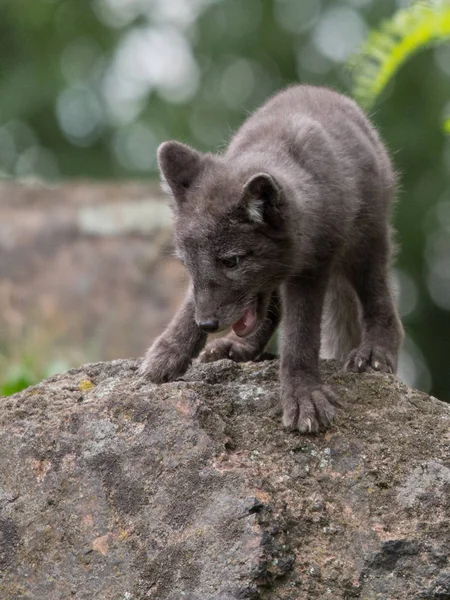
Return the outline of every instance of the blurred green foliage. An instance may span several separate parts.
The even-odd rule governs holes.
[[[34,385],[40,381],[66,369],[68,365],[64,363],[54,363],[49,365],[44,369],[40,368],[34,356],[29,357],[25,356],[18,362],[12,361],[8,368],[0,380],[0,396],[7,396],[21,391],[32,385]]]
[[[4,382],[0,386],[0,397],[1,395],[5,396],[14,394],[23,390],[32,385],[36,384],[41,379],[34,376],[26,371],[22,372],[22,368],[20,371],[15,374],[9,376],[5,378]]]
[[[349,61],[352,71],[352,95],[365,109],[371,109],[379,96],[404,63],[413,55],[431,45],[450,41],[450,0],[416,0],[406,8],[396,11],[392,17],[382,22],[380,26],[372,31],[363,46]]]
[[[165,139],[177,138],[206,151],[220,148],[249,112],[285,84],[304,82],[331,86],[348,93],[352,84],[346,63],[367,38],[369,30],[409,4],[401,0],[125,0],[0,0],[0,172],[7,177],[37,176],[52,179],[71,177],[114,178],[156,177],[156,147]],[[399,242],[398,268],[399,302],[407,334],[400,371],[404,379],[445,399],[450,399],[450,188],[450,136],[445,135],[441,123],[450,115],[450,45],[440,44],[412,57],[388,84],[371,115],[391,151],[402,182],[395,218]]]

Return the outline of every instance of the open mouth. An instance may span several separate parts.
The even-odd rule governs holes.
[[[247,307],[242,317],[232,325],[232,329],[236,335],[240,337],[244,337],[250,334],[255,328],[258,321],[257,309],[258,301],[256,300],[248,307]]]

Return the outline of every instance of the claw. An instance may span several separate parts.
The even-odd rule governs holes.
[[[396,363],[395,353],[382,346],[374,346],[366,345],[354,350],[350,353],[345,366],[346,371],[361,372],[365,371],[369,368],[379,372],[385,372],[392,373],[396,370],[392,365]]]
[[[296,428],[302,433],[312,433],[318,431],[318,429],[313,422],[311,418],[308,418],[304,419],[300,419],[300,420]]]
[[[293,389],[283,390],[283,422],[284,426],[291,430],[298,430],[303,433],[318,433],[321,429],[325,429],[331,423],[336,412],[336,408],[341,405],[337,397],[331,389],[324,385],[319,384],[314,387],[305,386],[302,390],[297,386]]]

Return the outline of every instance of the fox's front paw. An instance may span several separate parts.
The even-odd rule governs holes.
[[[259,349],[255,349],[250,343],[244,340],[232,339],[228,336],[216,339],[211,341],[202,352],[199,357],[200,362],[212,362],[226,358],[238,362],[245,362],[253,360],[260,354]]]
[[[303,433],[317,433],[320,429],[327,428],[335,416],[336,409],[342,405],[335,393],[327,386],[318,384],[314,386],[308,385],[295,385],[289,384],[282,387],[283,422],[284,426],[291,430],[298,430]]]
[[[183,375],[189,367],[191,362],[190,357],[182,354],[162,340],[157,340],[148,350],[139,369],[139,373],[146,378],[155,383],[162,383],[177,379]]]
[[[387,373],[395,373],[397,370],[397,359],[396,355],[387,349],[380,345],[362,345],[362,346],[351,351],[346,362],[345,367],[346,370],[354,372],[363,372],[370,368],[376,371],[379,371]]]

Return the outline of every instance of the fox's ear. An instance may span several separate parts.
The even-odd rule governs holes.
[[[258,224],[278,225],[279,219],[279,208],[280,188],[272,176],[266,173],[258,173],[250,178],[245,184],[243,189],[242,202],[245,209],[247,218]]]
[[[169,141],[161,144],[157,150],[159,168],[161,175],[163,189],[175,197],[177,201],[183,200],[187,191],[201,171],[203,160],[203,155],[187,145],[174,141]]]

